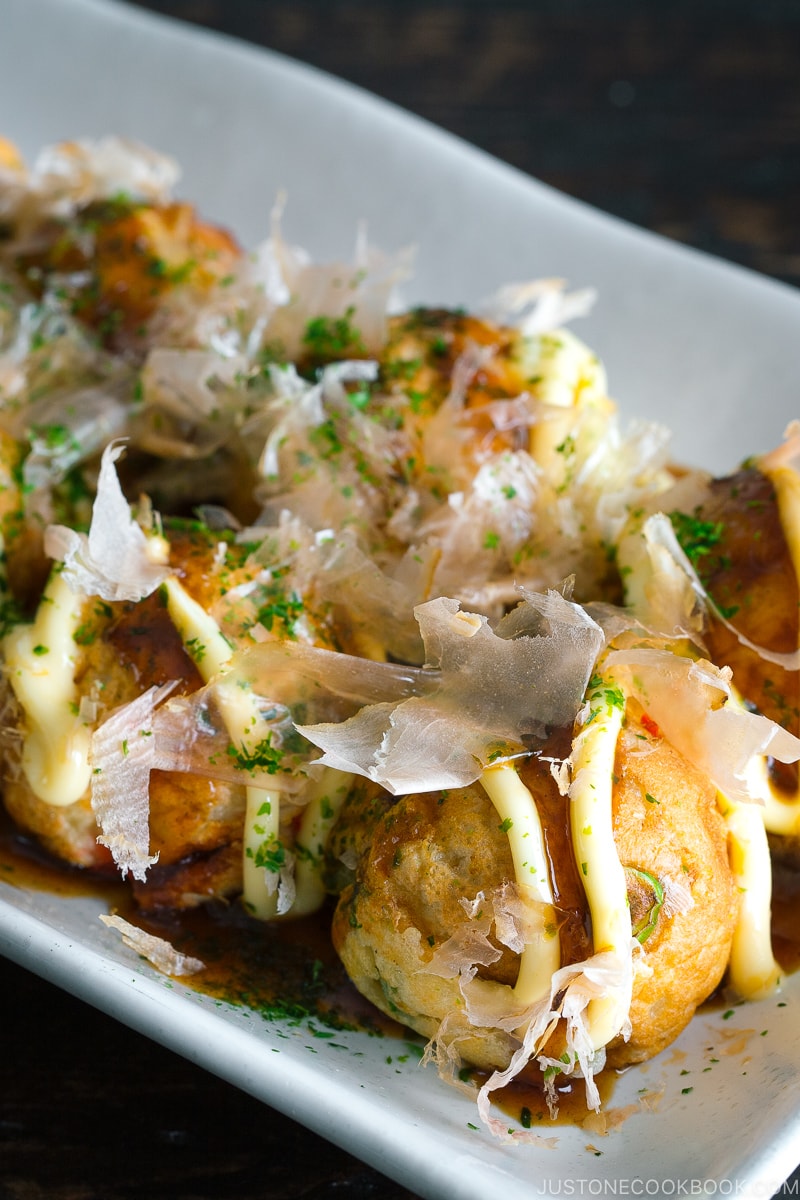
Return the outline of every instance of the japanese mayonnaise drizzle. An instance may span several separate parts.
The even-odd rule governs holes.
[[[15,626],[3,639],[3,653],[10,684],[26,716],[27,729],[22,752],[22,769],[34,794],[48,804],[65,808],[79,800],[89,786],[91,774],[89,763],[90,726],[80,717],[77,688],[74,681],[76,646],[74,635],[80,622],[84,597],[73,592],[58,570],[51,575],[32,624]]]

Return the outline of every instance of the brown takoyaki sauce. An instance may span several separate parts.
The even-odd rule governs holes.
[[[571,730],[561,730],[550,739],[545,751],[524,761],[520,769],[520,777],[534,797],[542,825],[556,907],[560,922],[559,928],[563,963],[579,962],[591,954],[591,940],[587,925],[587,908],[584,892],[573,853],[569,822],[569,802],[560,792],[550,769],[553,759],[562,760],[568,757],[571,749]]]
[[[737,639],[735,629],[752,642],[773,652],[792,653],[798,648],[798,617],[800,601],[797,577],[779,515],[775,491],[771,479],[754,467],[746,467],[733,475],[711,481],[707,500],[691,514],[671,514],[679,538],[720,613],[710,615],[706,641],[711,659],[719,665],[731,667],[738,690],[749,704],[796,735],[800,730],[800,674],[768,662]],[[775,786],[794,793],[797,785],[797,765],[771,764]]]
[[[0,809],[0,879],[16,887],[63,897],[86,897],[101,900],[114,912],[206,963],[206,969],[191,978],[191,987],[234,1005],[247,1005],[267,1018],[314,1019],[338,1028],[358,1028],[407,1038],[411,1035],[368,1004],[350,983],[331,945],[329,909],[310,918],[266,923],[251,919],[239,905],[212,904],[179,913],[145,913],[134,905],[129,888],[115,875],[111,878],[60,863],[27,836],[19,833]]]

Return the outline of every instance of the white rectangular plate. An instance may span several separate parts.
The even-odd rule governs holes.
[[[135,137],[175,156],[185,169],[181,193],[252,245],[266,234],[270,207],[279,191],[287,193],[286,232],[320,259],[347,256],[360,218],[366,220],[371,241],[387,250],[417,245],[417,275],[405,294],[409,303],[471,305],[506,282],[549,275],[598,289],[599,303],[577,331],[602,356],[623,414],[665,419],[675,431],[675,457],[724,473],[745,456],[775,444],[798,408],[800,297],[790,289],[668,243],[587,209],[372,97],[273,55],[156,19],[107,0],[3,0],[0,58],[1,129],[30,157],[48,141],[113,133]],[[698,1017],[678,1043],[655,1062],[624,1074],[610,1102],[616,1115],[639,1108],[641,1094],[658,1095],[657,1112],[633,1111],[604,1137],[559,1125],[554,1148],[497,1145],[477,1124],[472,1102],[439,1082],[433,1070],[397,1061],[396,1047],[363,1034],[336,1035],[336,1046],[205,998],[150,971],[98,922],[96,901],[50,897],[0,884],[0,951],[290,1115],[426,1197],[471,1200],[498,1194],[509,1200],[552,1194],[768,1195],[796,1165],[800,1143],[800,977],[792,979],[779,998]]]

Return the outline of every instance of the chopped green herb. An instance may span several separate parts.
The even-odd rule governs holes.
[[[227,755],[234,760],[236,767],[252,774],[259,772],[264,772],[270,775],[290,770],[281,765],[283,754],[282,750],[272,744],[272,734],[270,733],[249,750],[243,743],[239,748],[232,744],[228,746]]]
[[[194,637],[187,640],[185,644],[188,652],[193,661],[199,664],[204,658],[207,652],[207,648],[203,640],[199,637]]]
[[[246,852],[249,857],[253,858],[256,866],[264,868],[273,873],[278,873],[286,863],[286,853],[285,848],[275,834],[271,834],[254,852],[250,847]]]
[[[626,866],[625,873],[632,882],[638,900],[642,900],[647,907],[632,929],[632,933],[640,943],[644,943],[655,930],[665,898],[665,894],[663,886],[657,877],[648,871]]]
[[[321,363],[342,358],[347,354],[366,354],[366,349],[360,331],[351,323],[356,307],[350,306],[342,317],[317,316],[308,322],[302,339],[304,347],[315,361]]]
[[[609,716],[615,708],[624,711],[626,706],[626,700],[624,692],[617,686],[608,682],[601,674],[595,674],[589,681],[586,694],[590,705],[590,715],[584,724],[589,724],[603,713]]]
[[[274,622],[278,619],[286,628],[287,632],[291,634],[293,624],[301,615],[303,611],[303,602],[297,594],[293,592],[289,595],[278,593],[258,609],[257,621],[267,629],[272,630]]]
[[[697,565],[699,560],[709,555],[722,539],[724,532],[724,523],[704,521],[697,515],[700,509],[696,509],[694,514],[683,513],[676,510],[670,513],[669,517],[678,540],[684,552],[693,564]]]

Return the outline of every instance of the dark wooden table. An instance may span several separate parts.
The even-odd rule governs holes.
[[[271,47],[340,75],[428,118],[541,179],[610,212],[798,286],[800,281],[800,3],[789,0],[483,0],[141,0],[140,5]],[[0,962],[3,1002],[0,1113],[0,1200],[408,1200],[412,1194],[250,1098],[7,962]]]

